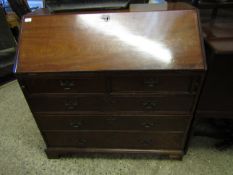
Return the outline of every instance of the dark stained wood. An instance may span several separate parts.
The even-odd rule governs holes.
[[[131,92],[156,93],[184,93],[188,94],[191,93],[195,93],[197,89],[193,87],[195,83],[200,83],[200,79],[201,77],[198,79],[197,75],[189,76],[171,74],[173,75],[157,75],[155,74],[150,76],[146,76],[141,74],[142,75],[132,76],[123,76],[113,77],[112,80],[112,89],[111,89],[113,93]]]
[[[28,89],[29,93],[80,93],[104,93],[105,91],[105,81],[106,80],[101,77],[96,77],[90,76],[90,77],[62,76],[64,77],[60,76],[59,77],[55,76],[50,77],[46,76],[42,76],[35,79],[31,77],[27,78],[24,79],[24,84],[27,89]]]
[[[204,68],[204,62],[202,54],[201,42],[199,37],[198,22],[195,10],[186,10],[184,11],[170,11],[123,13],[68,15],[30,16],[32,22],[23,22],[21,29],[22,30],[18,55],[18,62],[16,70],[17,73],[36,72],[62,72],[85,71],[129,70],[141,70],[192,69],[200,70]]]
[[[68,113],[92,112],[98,113],[118,111],[123,112],[142,112],[145,114],[162,114],[160,113],[167,114],[175,113],[182,114],[189,114],[192,112],[192,108],[194,101],[194,96],[190,95],[174,95],[166,96],[160,95],[154,96],[150,95],[136,96],[130,96],[126,95],[122,96],[113,96],[91,95],[78,96],[72,95],[56,95],[52,96],[42,95],[37,96],[29,97],[29,103],[33,111],[37,112]]]
[[[83,131],[75,132],[71,132],[67,131],[65,132],[44,132],[45,138],[47,141],[48,147],[66,147],[89,148],[116,148],[145,149],[181,149],[182,147],[183,133],[177,132],[169,133],[161,132],[149,132],[145,135],[144,133],[136,132],[102,132],[98,131],[88,132]]]
[[[88,15],[68,14],[36,16],[31,15],[32,21],[28,23],[23,22],[18,53],[18,60],[15,71],[24,94],[47,146],[46,152],[49,158],[65,155],[87,153],[143,153],[165,155],[172,159],[180,159],[183,154],[197,101],[203,80],[205,69],[205,62],[202,50],[197,16],[195,10],[184,10],[184,11],[96,14]]]
[[[42,131],[63,130],[103,130],[118,131],[123,130],[128,131],[126,130],[137,131],[179,131],[183,132],[186,129],[191,117],[192,116],[186,116],[176,115],[170,116],[170,115],[147,116],[137,115],[132,116],[108,115],[66,115],[68,114],[62,115],[45,115],[35,114],[36,120],[41,127]]]
[[[116,149],[107,148],[103,149],[99,148],[77,148],[71,147],[73,148],[67,147],[50,147],[52,148],[47,148],[45,151],[49,159],[55,159],[66,156],[76,156],[95,157],[97,153],[98,154],[101,154],[102,157],[103,155],[107,157],[111,156],[111,159],[114,155],[116,157],[123,156],[128,157],[132,155],[132,154],[136,157],[141,158],[143,157],[148,159],[151,158],[153,159],[154,157],[163,158],[161,159],[167,158],[175,160],[182,160],[182,157],[185,153],[180,150],[163,150],[155,149],[151,150],[139,149]],[[144,155],[146,156],[148,157],[144,157]]]
[[[197,93],[197,88],[201,82],[201,76],[200,72],[188,72],[186,75],[181,72],[171,72],[173,73],[165,72],[124,72],[120,72],[114,73],[101,72],[80,74],[75,73],[71,74],[59,74],[59,76],[52,74],[32,74],[24,76],[22,75],[24,78],[23,82],[24,86],[30,94],[43,93],[53,94],[56,93],[67,93],[71,94],[90,93],[107,93],[111,94],[130,93],[145,93],[168,94],[193,94]]]

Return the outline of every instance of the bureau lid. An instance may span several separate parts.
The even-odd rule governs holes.
[[[28,72],[61,72],[84,71],[106,71],[129,70],[168,70],[173,69],[177,70],[198,69],[205,69],[202,47],[199,30],[198,17],[195,10],[184,10],[182,11],[134,12],[126,13],[83,14],[48,15],[46,16],[32,16],[24,18],[22,24],[15,72],[19,73]]]

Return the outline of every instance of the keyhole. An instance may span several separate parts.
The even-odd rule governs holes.
[[[110,16],[108,15],[103,15],[101,18],[106,22],[108,22],[110,20]]]

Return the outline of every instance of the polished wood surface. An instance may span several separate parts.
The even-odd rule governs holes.
[[[182,11],[123,13],[77,15],[71,14],[61,15],[30,16],[32,21],[28,23],[23,22],[18,57],[17,76],[21,87],[47,146],[46,153],[49,158],[56,158],[60,156],[87,153],[141,153],[165,155],[174,159],[180,159],[185,152],[191,123],[204,76],[205,68],[204,56],[203,56],[196,12],[191,10]]]
[[[26,22],[24,18],[22,25],[18,56],[17,73],[29,72],[61,72],[84,71],[126,70],[153,70],[182,69],[180,70],[193,69],[200,70],[204,68],[204,63],[200,38],[199,36],[198,21],[195,10],[186,10],[182,11],[168,11],[150,12],[120,13],[68,15],[30,16],[32,22]]]
[[[130,112],[144,115],[149,114],[190,114],[192,111],[194,96],[190,95],[178,95],[165,96],[159,95],[155,96],[150,95],[136,96],[123,95],[119,96],[112,96],[108,98],[104,96],[97,95],[87,96],[88,95],[82,96],[69,95],[61,96],[63,95],[57,96],[45,96],[47,95],[34,96],[29,98],[32,110],[35,112],[60,113],[83,113],[87,112],[92,113],[108,113],[120,111],[123,112]]]
[[[84,131],[74,132],[70,131],[62,132],[61,131],[57,132],[49,131],[51,132],[44,132],[45,137],[48,142],[48,147],[64,147],[95,148],[115,148],[122,149],[126,148],[131,149],[142,149],[146,150],[161,149],[177,149],[177,150],[182,148],[183,133],[177,132],[172,132],[168,133],[164,132],[162,133],[156,132],[158,133],[149,132],[145,135],[144,133],[140,132],[122,133],[124,132],[110,132],[94,131],[90,132]]]
[[[199,72],[190,72],[186,74],[179,73],[173,72],[155,72],[127,72],[121,71],[123,72],[117,72],[117,74],[108,73],[86,73],[81,75],[73,74],[55,74],[37,74],[36,78],[35,80],[35,76],[24,76],[24,83],[29,93],[33,94],[44,93],[51,94],[62,93],[71,94],[94,93],[102,93],[100,94],[108,93],[114,95],[121,93],[125,93],[162,94],[178,94],[193,95],[197,93],[197,88],[201,82],[201,78]]]
[[[176,131],[183,132],[187,127],[191,116],[173,115],[144,116],[126,115],[122,116],[116,115],[85,115],[61,115],[47,114],[48,115],[39,114],[37,115],[35,115],[37,121],[43,131],[56,130],[68,130],[72,131],[72,130],[76,131],[83,130],[92,130],[115,131],[120,131],[124,130],[133,131],[163,131],[167,132],[172,131]]]

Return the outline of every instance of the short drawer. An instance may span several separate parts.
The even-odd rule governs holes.
[[[45,95],[34,95],[36,96],[29,97],[29,103],[33,112],[70,112],[89,111],[97,111],[101,112],[103,110],[105,102],[103,97],[101,96],[77,96],[69,95],[65,96]]]
[[[66,147],[89,148],[119,148],[142,149],[182,149],[183,145],[184,135],[183,133],[169,133],[163,132],[159,133],[149,132],[145,133],[141,132],[96,132],[70,132],[44,132],[43,134],[45,138],[48,147]]]
[[[111,104],[109,110],[114,111],[141,111],[147,113],[161,113],[165,114],[186,113],[190,113],[192,110],[194,98],[194,96],[190,95],[161,95],[151,96],[147,95],[149,96],[126,97],[113,97],[111,98],[109,103]]]
[[[196,76],[184,76],[164,75],[161,75],[157,76],[129,76],[113,77],[112,80],[112,92],[115,93],[131,92],[156,93],[192,93],[197,91],[199,83],[200,83],[200,77]]]
[[[141,130],[148,131],[179,131],[184,132],[189,125],[192,116],[95,116],[85,115],[81,116],[69,115],[36,115],[36,120],[41,130],[133,130],[137,131]]]
[[[24,78],[22,82],[28,92],[33,94],[34,93],[104,93],[105,91],[105,80],[106,79],[102,78],[89,77],[79,78],[61,77],[57,76],[59,77],[54,77],[50,78],[42,77]]]

